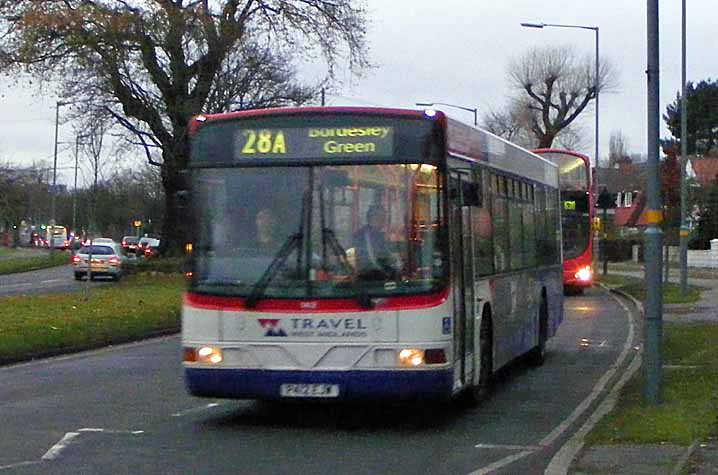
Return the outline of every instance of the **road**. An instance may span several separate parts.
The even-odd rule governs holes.
[[[0,296],[23,295],[70,292],[80,290],[89,286],[105,285],[108,281],[103,279],[99,279],[95,281],[89,281],[85,279],[82,281],[75,281],[71,264],[67,265],[38,270],[6,275],[0,275]]]
[[[305,474],[448,474],[452,475],[513,474],[542,474],[558,450],[604,396],[602,378],[615,367],[621,353],[633,357],[634,332],[626,309],[601,289],[592,289],[582,296],[566,298],[566,318],[558,335],[550,341],[547,362],[538,369],[518,364],[499,375],[492,398],[475,408],[462,405],[417,407],[411,406],[277,404],[197,399],[186,395],[181,374],[179,338],[174,337],[0,369],[0,423],[4,429],[0,444],[0,474]]]

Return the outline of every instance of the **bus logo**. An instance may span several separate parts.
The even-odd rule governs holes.
[[[286,337],[287,335],[285,331],[281,327],[281,319],[257,319],[260,325],[266,332],[264,336],[273,337]]]

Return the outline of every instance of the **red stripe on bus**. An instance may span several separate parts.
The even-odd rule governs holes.
[[[376,298],[374,307],[367,309],[361,307],[356,299],[299,300],[267,299],[259,302],[256,307],[250,309],[245,306],[246,299],[241,297],[230,297],[214,296],[187,292],[182,300],[184,304],[191,307],[204,309],[238,311],[314,313],[323,313],[373,311],[406,310],[428,308],[437,306],[445,302],[449,293],[447,289],[440,292],[427,295],[400,297]]]

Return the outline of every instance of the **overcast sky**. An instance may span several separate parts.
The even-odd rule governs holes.
[[[594,57],[595,33],[589,30],[558,28],[530,29],[520,27],[521,21],[596,26],[600,28],[600,56],[613,64],[618,73],[618,88],[600,96],[600,154],[607,155],[610,132],[621,131],[628,139],[630,152],[646,154],[646,0],[547,0],[367,0],[371,24],[368,34],[371,60],[375,67],[358,80],[345,81],[341,94],[327,97],[328,105],[370,105],[415,108],[414,103],[424,101],[443,102],[479,109],[480,114],[491,109],[500,109],[515,92],[507,83],[507,64],[534,46],[572,45],[580,53]],[[0,82],[0,103],[4,112],[0,118],[0,162],[28,165],[42,161],[52,164],[56,97],[41,95],[31,89],[11,86],[4,77]],[[687,75],[693,81],[717,77],[715,38],[716,26],[716,0],[688,0],[687,39],[688,48]],[[675,98],[681,79],[681,0],[660,0],[660,61],[661,113]],[[74,162],[71,145],[62,145],[58,159],[58,181],[71,183]],[[594,111],[593,107],[584,112],[581,129],[586,136],[586,153],[593,155]],[[472,113],[445,107],[446,113],[469,124],[473,119]],[[73,142],[71,124],[60,126],[60,142]]]

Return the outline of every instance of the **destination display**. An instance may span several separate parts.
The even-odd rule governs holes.
[[[238,129],[234,137],[235,159],[270,158],[281,158],[285,159],[302,158],[361,157],[389,157],[393,155],[394,137],[394,128],[389,126],[354,126],[291,128],[246,128]]]

